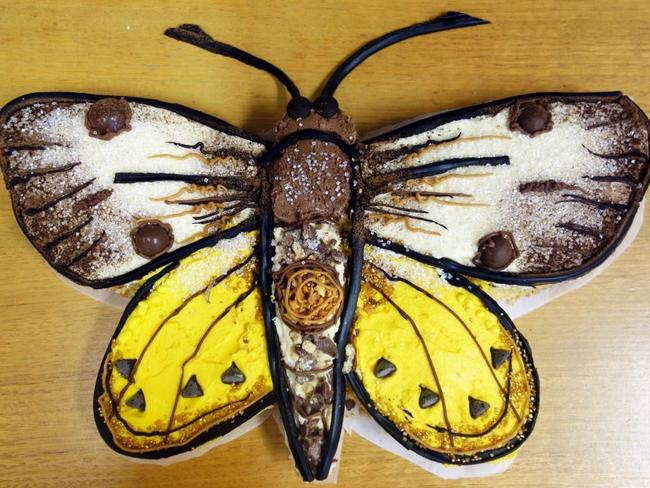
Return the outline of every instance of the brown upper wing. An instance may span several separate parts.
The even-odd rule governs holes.
[[[580,95],[556,94],[529,95],[446,113],[421,120],[368,141],[362,156],[362,171],[365,184],[366,227],[377,243],[423,259],[432,259],[452,269],[488,280],[515,283],[537,283],[563,280],[586,272],[603,261],[625,234],[648,185],[648,134],[650,125],[646,116],[630,99],[617,93]]]
[[[265,152],[265,143],[217,119],[176,105],[135,98],[120,99],[78,94],[36,94],[18,98],[0,111],[0,163],[18,222],[29,239],[51,265],[76,282],[96,287],[108,286],[129,281],[188,252],[187,245],[251,219],[256,211],[259,176],[255,161]]]

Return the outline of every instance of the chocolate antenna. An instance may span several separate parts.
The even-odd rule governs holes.
[[[301,96],[299,90],[292,80],[280,69],[274,65],[264,60],[233,46],[215,40],[197,25],[191,24],[183,24],[175,28],[169,28],[163,33],[167,36],[176,40],[188,43],[211,52],[235,59],[241,62],[270,74],[286,87],[293,99]]]
[[[390,32],[365,44],[341,63],[328,80],[322,92],[321,96],[325,98],[331,98],[339,85],[347,75],[369,57],[381,50],[392,45],[413,37],[453,29],[467,27],[489,23],[489,21],[477,18],[458,12],[448,12],[434,19]]]

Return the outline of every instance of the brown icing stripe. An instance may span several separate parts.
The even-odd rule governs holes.
[[[92,184],[96,180],[93,178],[73,188],[66,193],[61,196],[42,205],[35,207],[25,207],[24,214],[30,217],[47,210],[53,207],[60,202],[73,196]]]
[[[82,229],[93,221],[93,217],[89,217],[89,218],[82,222],[76,226],[60,234],[55,238],[47,243],[43,246],[45,250],[50,250],[65,240],[82,230]]]
[[[46,168],[31,172],[27,173],[17,174],[10,176],[6,186],[10,189],[19,184],[24,184],[30,181],[32,178],[41,176],[70,171],[81,164],[80,162],[76,162],[59,167]]]
[[[94,250],[98,245],[106,236],[106,232],[103,230],[99,237],[94,240],[86,249],[71,259],[66,265],[66,266],[70,267],[82,260]]]

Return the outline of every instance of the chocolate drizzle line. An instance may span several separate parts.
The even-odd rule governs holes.
[[[448,230],[448,227],[433,220],[422,217],[417,216],[413,216],[406,213],[400,213],[382,209],[375,206],[367,206],[365,209],[366,212],[381,214],[385,214],[390,215],[402,217],[410,219],[422,221],[435,224],[447,230]]]
[[[459,168],[474,166],[489,166],[510,165],[510,160],[508,156],[496,156],[498,157],[459,158],[455,158],[433,162],[419,166],[400,169],[366,178],[365,182],[368,188],[366,198],[366,200],[386,191],[387,187],[403,181],[437,175],[449,172]]]
[[[615,183],[620,183],[625,184],[632,187],[639,185],[639,181],[634,178],[630,176],[625,176],[605,175],[603,176],[588,176],[584,177],[598,182]]]
[[[425,210],[417,209],[408,207],[404,207],[382,203],[373,203],[373,207],[384,207],[392,209],[406,212],[410,212],[420,214],[426,214],[429,213]]]
[[[189,296],[175,309],[163,319],[148,340],[143,349],[140,353],[133,367],[131,375],[127,383],[120,392],[117,399],[119,405],[125,393],[132,384],[139,366],[142,358],[159,333],[169,320],[181,313],[187,304],[195,298],[203,294],[209,287],[211,288],[217,285],[233,273],[247,265],[256,254],[252,252],[247,258],[212,281],[205,287]]]
[[[583,145],[584,148],[591,154],[600,158],[605,159],[613,159],[617,160],[632,159],[637,159],[645,162],[648,158],[646,155],[640,152],[631,151],[631,152],[616,154],[605,154],[597,153],[591,150]]]
[[[73,235],[78,232],[93,221],[93,217],[92,216],[87,219],[81,223],[69,230],[65,231],[55,238],[44,245],[45,250],[49,250],[55,247],[62,242]]]
[[[257,280],[254,280],[249,289],[238,296],[234,302],[233,302],[220,313],[207,328],[202,335],[193,352],[181,365],[181,375],[178,386],[172,410],[170,416],[167,429],[168,432],[173,432],[172,426],[173,424],[179,399],[183,390],[185,371],[186,365],[197,355],[199,350],[206,338],[215,326],[237,306],[243,302],[257,287]],[[250,396],[251,392],[249,392],[246,398]]]
[[[579,203],[596,207],[600,210],[613,209],[619,212],[624,212],[628,209],[626,204],[618,204],[611,202],[604,202],[592,199],[578,195],[574,194],[562,194],[563,200],[559,200],[555,203]]]
[[[25,214],[29,216],[33,216],[55,206],[55,205],[64,200],[73,196],[92,184],[96,178],[93,178],[81,184],[74,187],[66,193],[40,206],[36,207],[27,207],[24,211]]]
[[[104,238],[106,236],[106,232],[102,231],[99,237],[94,240],[86,249],[71,259],[66,265],[66,266],[70,267],[80,261],[93,251],[97,246]]]
[[[378,287],[372,283],[367,281],[362,278],[362,281],[366,283],[382,295],[385,300],[402,316],[402,318],[408,321],[421,344],[424,351],[438,391],[443,409],[443,416],[448,430],[451,431],[451,425],[448,416],[444,392],[441,385],[432,359],[425,341],[413,319],[386,294]],[[453,448],[454,442],[451,433],[449,437],[450,444]]]
[[[412,282],[402,277],[391,275],[385,270],[379,267],[372,262],[368,262],[368,264],[382,273],[389,281],[398,281],[406,284],[419,292],[442,307],[455,318],[457,322],[461,325],[470,337],[479,351],[485,363],[501,393],[509,397],[506,390],[498,379],[495,372],[491,366],[490,360],[467,324],[454,310],[429,292]],[[521,416],[516,410],[514,405],[511,402],[510,405],[518,421],[521,421]]]
[[[229,215],[236,213],[245,209],[253,208],[257,208],[257,205],[253,205],[245,202],[243,202],[234,205],[205,214],[193,217],[194,223],[197,224],[205,224],[218,221],[223,217]]]
[[[59,167],[45,168],[31,172],[12,176],[9,180],[7,184],[7,188],[11,188],[19,184],[24,184],[30,181],[34,177],[38,177],[58,173],[66,172],[71,170],[82,163],[76,162]]]
[[[507,381],[504,406],[499,416],[492,425],[483,431],[478,433],[464,433],[446,429],[443,427],[426,424],[438,432],[446,432],[451,435],[459,437],[476,438],[484,436],[491,432],[493,430],[502,422],[506,415],[508,410],[508,405],[512,405],[510,397],[511,389],[512,361],[512,354],[509,358],[509,363],[507,377]],[[516,413],[514,407],[511,409]],[[522,419],[517,415],[519,421]]]
[[[568,222],[570,223],[561,223],[556,226],[557,227],[576,232],[576,233],[589,236],[594,237],[598,239],[604,239],[604,234],[600,230]]]

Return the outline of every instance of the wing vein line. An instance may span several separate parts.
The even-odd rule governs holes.
[[[438,377],[433,361],[426,345],[426,343],[412,317],[400,307],[379,288],[369,281],[362,280],[382,295],[387,302],[393,306],[404,319],[408,321],[421,344],[423,348],[435,382],[440,394],[440,397],[443,409],[443,416],[447,427],[450,444],[453,448],[454,443],[451,426],[448,416],[447,408],[443,390]]]
[[[254,280],[250,288],[238,296],[236,300],[234,301],[215,318],[202,335],[193,352],[183,363],[181,367],[181,374],[178,387],[168,423],[167,431],[171,433],[179,398],[183,387],[186,366],[197,354],[206,338],[215,326],[225,317],[238,305],[245,301],[255,289],[257,285],[257,280]],[[250,391],[247,397],[251,395]]]
[[[242,268],[255,256],[255,251],[241,262],[218,277],[200,290],[194,293],[187,298],[160,323],[145,345],[134,365],[127,383],[120,392],[117,400],[116,411],[119,410],[121,402],[125,393],[132,384],[142,359],[148,349],[162,329],[167,324],[169,320],[178,315],[193,299],[202,294],[210,287],[214,287],[234,272]]]
[[[506,397],[518,421],[521,421],[521,417],[506,392],[506,390],[496,376],[486,355],[475,336],[471,331],[465,321],[452,309],[441,301],[425,290],[417,285],[401,277],[390,275],[389,273],[372,263],[369,264],[383,273],[390,281],[400,281],[420,292],[441,306],[451,314],[463,327],[472,339],[477,348],[480,352],[495,382],[504,396]]]

